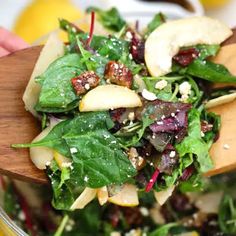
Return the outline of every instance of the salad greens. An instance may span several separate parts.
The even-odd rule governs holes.
[[[181,48],[178,54],[173,57],[172,73],[159,77],[152,77],[149,73],[144,60],[144,48],[145,41],[150,33],[166,21],[166,17],[161,13],[157,14],[142,33],[128,25],[115,8],[106,11],[92,7],[87,11],[96,13],[98,21],[108,30],[119,33],[112,35],[95,35],[92,26],[89,34],[84,32],[77,26],[64,19],[60,19],[60,27],[68,33],[69,42],[66,46],[66,53],[48,66],[47,70],[34,80],[42,87],[35,110],[43,116],[42,127],[46,129],[48,117],[55,117],[61,120],[43,139],[32,143],[11,145],[16,148],[48,147],[54,151],[54,158],[50,163],[46,163],[46,172],[50,180],[53,194],[52,206],[58,210],[63,210],[64,218],[56,234],[60,236],[70,218],[76,217],[79,221],[72,231],[62,235],[109,235],[117,228],[128,230],[127,213],[125,209],[108,204],[102,207],[95,201],[79,212],[70,212],[72,205],[85,188],[91,188],[97,191],[104,186],[107,191],[107,202],[128,184],[135,184],[141,203],[149,191],[159,192],[178,185],[177,194],[186,199],[185,192],[204,190],[204,182],[200,176],[214,167],[209,152],[212,144],[216,141],[220,131],[220,116],[205,110],[204,105],[209,98],[231,93],[230,89],[219,91],[212,90],[209,82],[236,82],[236,78],[222,65],[214,64],[209,58],[218,54],[221,45],[196,45]],[[89,92],[94,88],[100,86],[111,86],[111,84],[133,91],[142,103],[141,107],[124,107],[120,105],[115,110],[112,106],[102,112],[100,108],[87,112],[81,112],[78,107]],[[235,234],[235,202],[229,195],[225,195],[219,209],[219,228],[226,233]],[[172,214],[171,219],[167,220],[165,225],[158,227],[151,220],[150,227],[146,231],[147,235],[153,236],[164,235],[172,235],[172,232],[186,232],[181,227],[180,218],[177,213]],[[99,220],[102,216],[114,214],[106,211],[116,212],[118,225],[104,223]],[[170,202],[165,206],[173,212],[179,209]],[[56,152],[68,161],[60,163],[55,156]],[[126,199],[121,204],[118,200],[118,205],[126,206]],[[10,199],[5,207],[9,209]],[[96,210],[101,207],[101,211]]]

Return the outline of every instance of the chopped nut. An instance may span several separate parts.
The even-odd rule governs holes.
[[[130,88],[132,85],[133,80],[133,76],[130,70],[123,64],[115,61],[111,61],[107,63],[105,70],[105,79],[110,81],[112,83]]]
[[[71,82],[73,87],[77,94],[78,95],[84,94],[85,93],[90,89],[96,87],[99,83],[100,79],[98,75],[93,71],[87,71],[83,73],[76,77],[71,79]]]

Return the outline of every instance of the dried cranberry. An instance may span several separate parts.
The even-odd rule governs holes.
[[[119,121],[121,117],[124,113],[126,110],[125,108],[117,108],[119,109],[114,109],[109,111],[111,117],[113,121]]]
[[[90,89],[96,87],[99,83],[100,79],[98,75],[93,71],[87,71],[83,73],[76,77],[71,79],[71,82],[73,87],[76,92],[77,95],[80,95],[85,93]]]
[[[184,49],[180,50],[178,54],[173,57],[173,60],[182,66],[185,67],[192,63],[199,55],[199,51],[195,48],[191,48],[187,49]]]
[[[143,40],[141,38],[136,32],[131,29],[128,29],[127,32],[128,33],[131,35],[130,50],[130,52],[134,61],[137,63],[144,63],[144,56],[145,44]]]
[[[131,88],[133,80],[133,76],[131,71],[130,71],[128,67],[127,68],[124,64],[114,61],[109,61],[106,66],[104,76],[105,74],[105,79],[110,80],[111,83],[115,83],[115,84]]]

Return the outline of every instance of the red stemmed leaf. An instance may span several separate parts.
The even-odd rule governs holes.
[[[152,176],[147,185],[146,184],[145,192],[150,192],[153,187],[153,186],[155,183],[160,173],[159,169],[156,169]]]
[[[91,20],[90,27],[89,36],[86,42],[86,45],[89,46],[90,46],[90,44],[92,40],[94,29],[95,17],[95,13],[93,10],[91,13]]]

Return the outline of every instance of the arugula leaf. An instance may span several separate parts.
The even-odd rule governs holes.
[[[219,217],[218,219],[221,230],[225,233],[235,235],[236,233],[236,202],[230,195],[226,194],[223,198],[220,205],[219,210]]]
[[[155,15],[151,22],[147,25],[147,29],[145,33],[145,38],[146,38],[157,28],[162,24],[165,23],[166,19],[166,17],[163,13],[159,13]]]
[[[97,18],[100,23],[106,28],[113,31],[118,32],[126,25],[126,22],[121,16],[117,9],[115,8],[114,7],[106,11],[95,7],[90,7],[85,11],[90,12],[92,12],[93,11],[97,13]]]
[[[141,139],[144,135],[146,128],[150,126],[153,122],[154,124],[154,120],[149,118],[148,116],[144,116],[143,118],[142,116],[142,120],[141,125],[139,122],[137,125],[129,127],[123,127],[125,128],[121,130],[116,133],[115,135],[119,141],[123,146],[127,148],[133,146],[137,145]]]
[[[108,113],[104,112],[92,112],[90,113],[86,113],[79,115],[73,119],[60,122],[51,131],[45,138],[37,142],[31,144],[15,145],[13,147],[25,147],[44,146],[52,148],[68,158],[72,158],[73,162],[73,169],[70,174],[70,179],[73,179],[79,186],[96,188],[108,185],[114,183],[120,184],[125,182],[135,175],[136,171],[125,154],[123,152],[117,139],[112,134],[108,132],[106,125],[108,120],[110,117]],[[70,153],[71,148],[76,148],[77,152]]]
[[[188,121],[189,125],[188,130],[188,136],[184,138],[184,140],[180,143],[175,146],[178,153],[180,157],[180,159],[185,157],[186,154],[192,154],[196,155],[197,160],[200,166],[200,170],[202,173],[206,172],[212,168],[213,164],[208,152],[209,148],[206,142],[202,139],[201,134],[200,113],[199,111],[195,109],[191,109],[188,115]]]
[[[148,236],[168,236],[169,234],[169,230],[170,232],[171,228],[178,226],[178,223],[170,223],[166,224],[162,226],[161,226],[154,231],[148,234]]]
[[[78,99],[71,84],[70,80],[74,77],[79,74],[87,68],[81,63],[81,57],[77,54],[68,54],[54,61],[42,75],[36,78],[36,82],[40,83],[42,87],[41,90],[38,103],[40,107],[47,108],[54,108],[67,109],[68,105]]]

